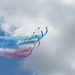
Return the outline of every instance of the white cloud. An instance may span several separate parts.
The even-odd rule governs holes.
[[[63,4],[71,5],[74,6],[75,2],[75,0],[61,0],[59,1]]]
[[[74,23],[75,17],[75,11],[73,7],[69,6],[61,5],[59,0],[37,0],[39,1],[33,0],[32,1],[26,0],[8,0],[6,1],[2,0],[0,3],[0,13],[1,11],[0,17],[4,17],[4,21],[2,25],[2,28],[6,33],[7,34],[22,36],[32,34],[33,31],[37,29],[37,27],[45,28],[43,27],[48,26],[48,29],[49,31],[46,37],[45,37],[41,40],[41,44],[39,48],[35,49],[31,55],[27,58],[26,59],[21,61],[20,66],[22,70],[24,70],[28,68],[32,70],[33,72],[37,72],[40,75],[48,75],[52,74],[57,75],[75,75],[74,69],[75,49],[75,44],[74,40],[75,36],[74,37],[75,27]],[[12,26],[17,28],[14,32],[10,30]],[[69,4],[71,2],[72,4],[72,1],[69,0]],[[67,0],[65,1],[68,2]]]

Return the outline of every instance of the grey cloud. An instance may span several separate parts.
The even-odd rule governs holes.
[[[35,51],[38,53],[34,55],[35,54],[31,54],[34,56],[30,58],[31,59],[26,62],[30,61],[28,62],[30,63],[25,65],[25,66],[32,69],[41,72],[39,73],[44,73],[45,75],[48,74],[50,75],[53,71],[54,74],[54,72],[59,73],[63,73],[65,75],[74,75],[75,73],[71,66],[75,56],[75,45],[74,47],[75,43],[74,38],[75,37],[74,33],[75,29],[73,28],[75,28],[74,21],[75,23],[74,19],[75,20],[74,16],[75,18],[74,12],[75,14],[75,8],[68,5],[61,5],[59,2],[55,1],[50,1],[49,3],[48,1],[46,5],[46,3],[42,5],[45,7],[45,6],[49,8],[44,9],[46,8],[41,9],[40,7],[39,11],[40,9],[45,13],[44,17],[45,16],[49,23],[49,20],[53,25],[54,28],[58,30],[59,34],[51,39],[49,39],[50,37],[48,33],[48,37],[47,35],[48,39],[48,40],[46,38],[47,42],[45,41],[46,44],[45,45],[43,44],[41,48],[40,47],[39,51]],[[51,54],[51,50],[49,53],[45,51],[48,51],[52,49],[52,46],[56,47],[53,49],[55,50],[54,55]],[[46,45],[47,45],[47,47],[43,47]],[[48,42],[48,45],[47,43]]]
[[[9,27],[9,30],[12,26],[12,24],[16,25],[20,28],[22,27],[19,25],[23,23],[21,23],[23,18],[25,19],[25,23],[28,25],[23,25],[25,26],[32,27],[34,27],[32,26],[37,27],[37,25],[31,25],[34,24],[42,24],[46,21],[47,21],[49,28],[49,32],[45,38],[41,40],[41,46],[37,49],[34,50],[32,54],[33,55],[31,55],[26,59],[22,61],[21,66],[23,70],[28,68],[32,70],[34,73],[34,71],[38,72],[39,75],[47,75],[47,74],[49,75],[54,73],[56,75],[56,74],[67,75],[75,75],[75,70],[72,69],[72,64],[75,60],[74,61],[75,57],[75,45],[74,47],[75,43],[75,37],[74,33],[75,29],[74,30],[75,26],[74,24],[75,22],[75,8],[70,5],[68,5],[60,4],[60,1],[58,0],[44,0],[44,3],[43,0],[39,1],[41,0],[35,1],[37,0],[28,1],[30,0],[22,0],[24,1],[16,0],[10,0],[12,1],[7,0],[7,3],[2,1],[2,5],[0,2],[1,9],[7,14],[5,14],[6,20],[5,18],[6,22],[4,23],[11,24],[11,27]],[[51,25],[56,32],[56,34],[51,33],[50,29]],[[40,17],[43,21],[44,22],[40,22]],[[16,19],[13,21],[11,20]],[[10,21],[10,23],[7,23],[8,22]],[[24,28],[20,29],[23,30],[23,29]],[[27,23],[28,21],[28,24]]]

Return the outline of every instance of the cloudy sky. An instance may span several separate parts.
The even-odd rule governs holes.
[[[17,59],[9,59],[2,57],[0,57],[0,74],[3,75],[75,75],[75,40],[75,32],[74,34],[75,28],[75,1],[73,0],[0,0],[0,35],[5,35],[5,36],[9,35],[14,36],[24,36],[29,35],[39,27],[42,29],[48,26],[48,34],[41,40],[41,44],[39,48],[35,49],[31,55],[27,58]]]

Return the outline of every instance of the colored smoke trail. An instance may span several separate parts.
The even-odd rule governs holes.
[[[42,30],[41,32],[41,35],[34,35],[34,34],[30,36],[18,37],[14,36],[16,37],[12,36],[0,36],[0,48],[1,46],[0,51],[0,56],[6,57],[9,58],[22,58],[27,57],[31,54],[34,49],[39,47],[40,45],[40,40],[46,35],[48,31],[47,27],[46,26],[46,31],[44,34]],[[30,46],[28,48],[26,47],[22,48],[24,47],[20,47],[20,46],[25,45],[26,45],[26,44]],[[30,44],[34,46],[32,48],[30,45]],[[38,44],[38,45],[35,44],[39,43]]]

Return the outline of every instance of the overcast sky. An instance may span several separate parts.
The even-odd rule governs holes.
[[[42,29],[48,26],[48,34],[41,40],[41,44],[39,48],[35,49],[29,57],[21,60],[17,61],[19,65],[19,70],[23,71],[23,72],[27,70],[28,68],[33,74],[31,75],[75,75],[75,1],[73,0],[5,0],[0,0],[0,29],[5,32],[5,35],[20,36],[30,35],[34,31],[39,27]]]

